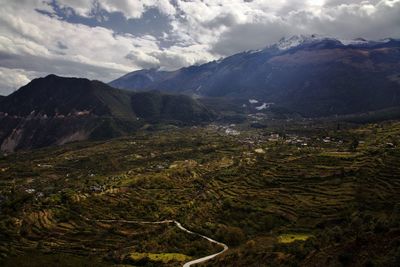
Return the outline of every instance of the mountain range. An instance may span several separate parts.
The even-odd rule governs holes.
[[[205,121],[209,121],[213,118],[214,114],[201,104],[187,96],[179,95],[164,94],[157,92],[151,92],[135,93],[112,88],[102,82],[79,78],[67,78],[50,75],[44,78],[35,79],[12,94],[2,99],[0,105],[0,140],[1,150],[6,151],[39,147],[89,139],[93,140],[116,137],[130,133],[149,123],[170,123],[184,125],[198,124]]]
[[[245,105],[249,99],[257,100],[261,107],[279,106],[306,116],[313,117],[350,114],[394,107],[400,105],[400,40],[394,39],[388,39],[377,41],[368,41],[360,38],[347,41],[313,35],[306,36],[302,35],[282,39],[277,43],[261,50],[244,52],[219,60],[200,65],[187,67],[172,71],[164,71],[156,69],[148,69],[131,72],[109,83],[113,87],[135,91],[140,90],[159,90],[165,92],[181,93],[199,97],[221,97],[233,99]]]
[[[342,115],[348,120],[359,120],[360,115],[352,116],[354,114],[362,114],[363,120],[398,117],[400,102],[400,39],[387,39],[379,41],[368,41],[361,38],[347,41],[313,35],[284,38],[277,43],[260,50],[243,52],[220,60],[172,71],[153,69],[134,71],[108,84],[81,78],[67,78],[50,75],[44,78],[35,79],[7,97],[0,96],[0,150],[11,151],[62,144],[74,141],[105,139],[129,134],[148,125],[162,124],[191,125],[213,121],[217,115],[224,114],[236,119],[236,114],[267,112],[280,114],[288,114],[292,117],[318,117]]]

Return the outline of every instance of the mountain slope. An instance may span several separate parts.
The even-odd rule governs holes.
[[[153,121],[164,120],[171,121],[176,120],[184,122],[208,121],[214,115],[205,106],[185,95],[174,95],[162,94],[158,92],[142,92],[138,93],[135,93],[132,98],[132,108],[136,115],[147,120]]]
[[[250,51],[237,54],[219,61],[215,61],[198,66],[193,66],[169,72],[152,69],[133,72],[109,83],[115,87],[133,90],[151,90],[155,89],[170,92],[176,92],[209,97],[231,97],[246,100],[256,98],[262,103],[273,103],[278,106],[284,107],[307,116],[326,116],[338,114],[347,114],[363,112],[396,106],[400,104],[400,40],[390,39],[375,42],[359,39],[348,41],[341,41],[331,38],[326,38],[314,36],[298,36],[287,39],[283,39],[278,43],[259,51]]]
[[[50,75],[44,78],[36,79],[12,94],[4,98],[0,104],[0,138],[1,150],[10,151],[20,149],[40,147],[57,144],[62,144],[73,141],[110,138],[123,135],[136,130],[146,123],[159,123],[170,122],[184,124],[193,124],[211,120],[214,114],[209,110],[188,96],[168,95],[155,92],[147,92],[145,99],[143,94],[124,91],[113,88],[101,82],[78,78],[66,78]]]
[[[109,115],[113,115],[123,117],[134,117],[133,111],[129,109],[130,97],[130,95],[122,91],[114,89],[103,83],[80,78],[67,78],[50,75],[45,78],[36,79],[24,86],[6,98],[0,108],[2,112],[6,112],[11,115],[26,116],[34,112],[49,116],[66,115],[76,112],[86,112],[96,116]]]

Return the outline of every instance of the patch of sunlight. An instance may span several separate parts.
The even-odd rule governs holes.
[[[141,260],[146,258],[150,260],[151,261],[156,261],[166,263],[173,261],[177,261],[181,262],[190,260],[191,258],[192,257],[183,254],[177,253],[140,253],[134,252],[130,254],[131,258],[136,261]]]
[[[297,241],[305,241],[311,237],[313,236],[309,234],[283,234],[278,236],[278,242],[281,243],[286,243],[284,244],[291,243]]]

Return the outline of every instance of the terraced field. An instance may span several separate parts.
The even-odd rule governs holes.
[[[243,126],[235,126],[241,134],[232,136],[219,126],[213,126],[141,132],[133,136],[101,142],[76,143],[64,146],[5,155],[0,158],[1,211],[0,216],[0,262],[2,266],[40,266],[56,264],[60,266],[181,266],[185,262],[218,252],[222,248],[202,238],[182,231],[172,224],[127,223],[123,221],[150,221],[177,220],[186,228],[227,244],[230,248],[227,252],[202,264],[210,266],[338,266],[342,265],[359,266],[396,266],[400,259],[400,143],[400,123],[394,122],[357,126],[338,127],[312,123],[294,124],[285,128],[280,127],[254,130]]]

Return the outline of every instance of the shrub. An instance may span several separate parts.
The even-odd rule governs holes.
[[[338,259],[340,263],[344,266],[349,266],[352,261],[353,257],[353,254],[350,252],[343,252],[343,253],[339,255]]]
[[[245,240],[245,235],[241,229],[237,227],[227,226],[223,226],[225,227],[221,227],[217,232],[217,237],[218,235],[219,239],[226,243],[230,246],[237,246]]]

